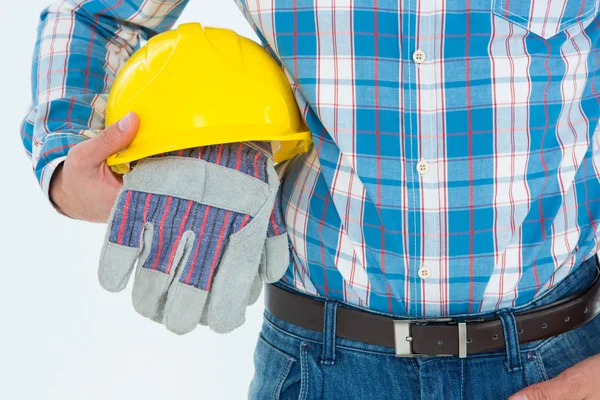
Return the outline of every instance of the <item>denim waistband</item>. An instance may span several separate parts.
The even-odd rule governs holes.
[[[591,286],[600,275],[600,264],[597,257],[594,255],[575,267],[569,275],[556,285],[528,303],[517,307],[510,308],[511,312],[516,313],[521,312],[552,303],[583,291],[587,288]],[[359,310],[390,317],[397,319],[410,319],[415,317],[410,317],[380,312],[366,308],[343,302],[337,301],[340,306]],[[316,296],[301,292],[290,285],[280,281],[274,284],[277,286],[288,291],[323,302],[332,300],[321,296]],[[454,315],[450,316],[453,318],[495,318],[499,310],[494,310],[477,313]]]

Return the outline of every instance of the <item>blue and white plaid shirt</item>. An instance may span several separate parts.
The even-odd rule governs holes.
[[[294,259],[283,281],[302,291],[332,298],[380,312],[421,317],[456,315],[524,305],[551,289],[597,251],[600,216],[600,137],[596,133],[600,111],[598,0],[237,0],[239,6],[264,42],[283,63],[313,136],[314,149],[285,164],[284,211]],[[52,173],[72,146],[98,133],[104,126],[106,96],[116,73],[142,40],[171,27],[188,1],[179,0],[59,0],[42,14],[33,67],[33,105],[21,128],[24,145],[32,157],[34,170],[46,194]]]

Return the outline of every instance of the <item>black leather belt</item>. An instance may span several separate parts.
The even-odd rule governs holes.
[[[336,336],[395,349],[397,356],[411,357],[426,356],[448,356],[457,355],[464,358],[468,354],[487,352],[503,349],[505,345],[503,328],[500,319],[474,320],[458,321],[452,318],[417,320],[399,320],[361,310],[341,306],[337,308],[336,325]],[[515,314],[516,324],[520,343],[528,343],[561,334],[585,324],[600,313],[600,279],[596,279],[593,285],[583,292],[564,299],[535,309]],[[265,288],[265,301],[266,309],[277,318],[313,331],[322,332],[324,320],[324,302],[268,284]]]

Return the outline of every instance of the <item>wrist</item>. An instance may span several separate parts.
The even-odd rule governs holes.
[[[49,189],[49,199],[52,204],[56,210],[63,215],[70,216],[63,211],[63,201],[64,197],[63,182],[63,163],[60,163],[55,170],[51,179]]]

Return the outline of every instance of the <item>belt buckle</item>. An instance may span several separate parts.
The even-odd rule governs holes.
[[[421,357],[441,357],[454,356],[451,354],[437,354],[431,355],[427,354],[415,353],[412,350],[412,344],[413,338],[411,332],[411,324],[417,323],[442,322],[450,322],[455,321],[451,318],[443,318],[439,319],[402,320],[393,320],[394,328],[395,354],[398,357],[416,358]],[[457,323],[459,346],[459,358],[466,358],[467,352],[467,338],[466,323],[464,322]]]

